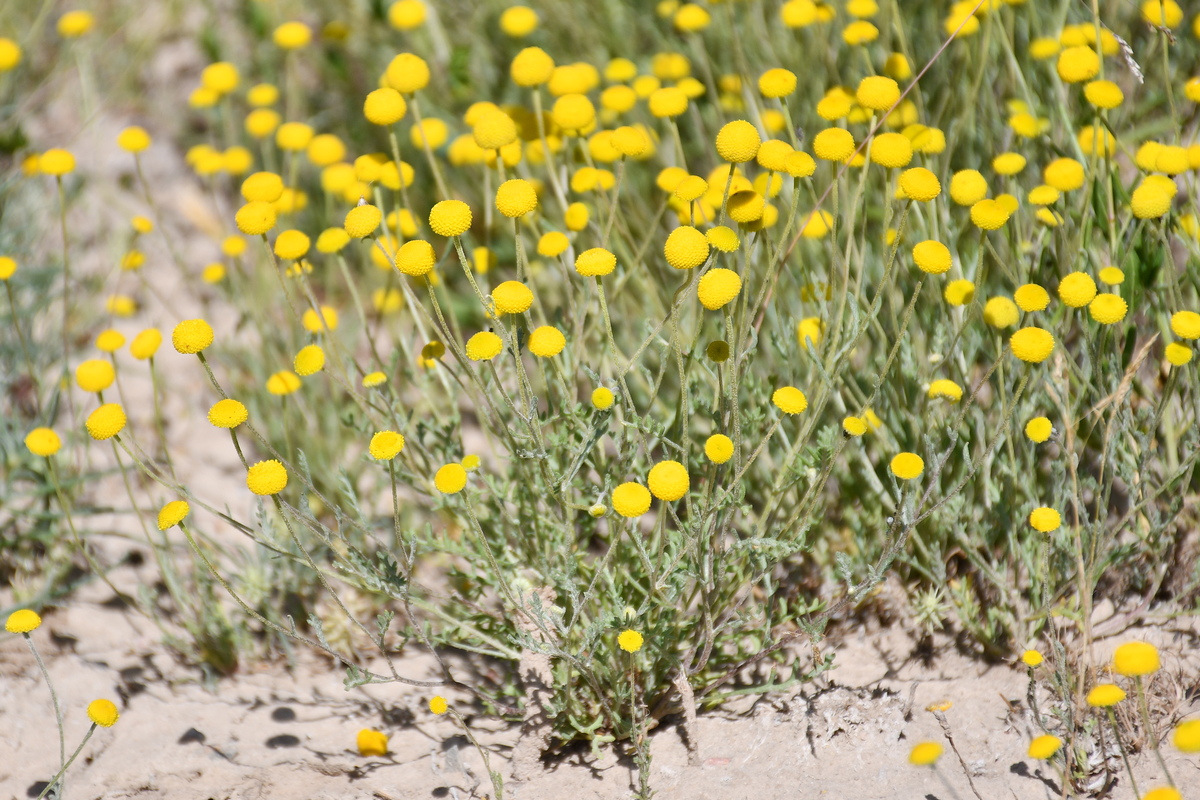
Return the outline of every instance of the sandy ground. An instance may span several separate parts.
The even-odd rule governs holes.
[[[259,664],[208,687],[163,649],[159,630],[145,618],[114,603],[110,589],[95,583],[49,614],[36,635],[66,713],[68,753],[86,732],[85,704],[98,696],[116,700],[122,716],[114,729],[97,731],[68,775],[67,790],[75,798],[277,798],[469,798],[492,794],[480,757],[451,719],[430,714],[427,691],[392,685],[345,692],[340,671],[313,654],[301,653],[297,664]],[[697,757],[691,764],[681,729],[671,723],[653,734],[653,783],[661,798],[928,798],[1044,798],[1060,796],[1060,776],[1024,755],[1032,732],[1024,704],[1028,686],[1024,666],[984,664],[942,637],[920,649],[906,631],[843,624],[830,644],[840,666],[802,690],[735,702],[718,712],[702,714],[696,728]],[[114,230],[123,230],[132,214],[147,212],[137,193],[115,180],[129,174],[128,157],[112,147],[117,132],[127,124],[145,124],[158,140],[146,156],[147,171],[158,192],[184,211],[167,219],[195,271],[218,255],[216,239],[200,230],[217,223],[210,204],[175,150],[144,110],[194,84],[201,60],[185,44],[150,56],[145,69],[146,108],[126,110],[107,108],[86,119],[69,86],[48,86],[27,132],[41,146],[66,145],[75,152],[86,181],[71,210],[71,231],[81,273],[106,276],[106,293],[116,289]],[[0,799],[35,797],[58,763],[54,711],[34,660],[22,638],[0,634]],[[187,468],[187,485],[212,498],[231,498],[234,514],[248,519],[251,508],[239,464],[225,441],[211,436],[203,413],[214,399],[193,360],[164,349],[159,365],[170,384],[168,441]],[[505,795],[523,800],[632,798],[637,773],[630,759],[603,748],[597,758],[585,747],[547,760],[543,774],[524,782],[506,782]],[[220,329],[233,312],[186,288],[157,237],[147,243],[155,292],[138,292],[144,306],[137,316],[114,325],[129,337],[150,324],[168,331],[177,320],[204,314]],[[1156,678],[1158,693],[1177,717],[1200,712],[1200,661],[1195,627],[1124,632],[1096,644],[1095,663],[1103,663],[1118,642],[1143,635],[1165,646],[1165,670]],[[945,715],[965,767],[948,751],[938,772],[910,767],[906,757],[914,742],[946,739],[928,705],[950,703]],[[462,698],[453,698],[502,774],[518,730],[475,715]],[[353,747],[358,730],[377,727],[391,736],[388,757],[361,757]],[[1181,786],[1200,786],[1200,760],[1171,754],[1169,763]],[[145,370],[122,364],[124,391],[134,399],[149,396]],[[149,563],[112,572],[113,582],[130,587],[155,577]],[[149,404],[129,402],[134,436],[153,436]],[[1144,751],[1133,759],[1143,788],[1161,782],[1156,761]],[[434,677],[428,658],[406,657],[398,662],[401,673],[418,680]],[[101,540],[102,554],[113,564],[138,545],[116,537]],[[96,494],[120,498],[124,491],[115,480]],[[1122,774],[1111,796],[1134,797]],[[113,516],[113,529],[135,530],[128,521]],[[149,495],[146,508],[171,498]],[[1110,751],[1108,765],[1119,770],[1119,758]],[[45,245],[59,246],[52,227]],[[0,608],[12,595],[0,590]]]

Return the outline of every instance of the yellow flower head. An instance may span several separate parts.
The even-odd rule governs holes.
[[[555,62],[545,51],[538,47],[529,47],[520,51],[511,63],[510,74],[516,84],[523,87],[534,87],[545,83],[550,79],[555,67]],[[514,9],[509,9],[506,14]]]
[[[21,609],[11,613],[7,618],[5,628],[7,632],[14,634],[27,634],[35,630],[40,626],[42,621],[39,615],[34,611],[27,609]]]
[[[345,218],[343,227],[347,235],[352,239],[361,239],[373,234],[382,221],[382,213],[379,208],[371,204],[363,204],[357,206],[349,211]]]
[[[537,195],[533,185],[528,181],[521,179],[510,179],[501,184],[497,189],[495,202],[498,210],[505,216],[511,218],[518,218],[534,210],[538,205]]]
[[[1042,443],[1049,439],[1053,431],[1053,426],[1050,420],[1045,417],[1036,417],[1029,420],[1026,425],[1024,431],[1027,437],[1035,443]]]
[[[616,267],[616,256],[605,248],[592,248],[581,253],[577,258],[575,264],[576,271],[583,277],[597,277],[610,274]]]
[[[631,629],[625,629],[618,637],[618,645],[621,650],[630,653],[636,653],[641,649],[644,643],[644,638],[642,634]]]
[[[1052,353],[1055,343],[1051,333],[1041,328],[1031,326],[1020,329],[1010,337],[1010,345],[1015,356],[1019,359],[1028,363],[1041,363]]]
[[[1095,282],[1090,276],[1082,272],[1072,272],[1062,279],[1058,288],[1058,296],[1066,305],[1076,308],[1080,308],[1087,305],[1096,297],[1097,289]]]
[[[613,392],[606,387],[599,387],[592,392],[591,397],[591,401],[594,407],[600,410],[605,410],[611,407],[615,401],[615,396]]]
[[[1018,307],[1023,311],[1029,313],[1043,310],[1048,306],[1050,298],[1048,292],[1040,285],[1031,283],[1020,286],[1014,294],[1014,299]]]
[[[927,240],[917,244],[912,251],[915,263],[924,272],[930,274],[944,274],[952,267],[952,258],[949,249],[942,243],[932,240]]]
[[[902,452],[893,457],[889,466],[891,473],[900,480],[912,480],[918,477],[923,473],[924,467],[923,459],[915,453],[907,452]]]
[[[650,492],[658,499],[672,502],[680,499],[687,493],[690,483],[688,472],[681,463],[671,460],[667,460],[658,463],[651,469],[648,475],[648,484]]]
[[[92,359],[80,363],[76,369],[76,381],[80,388],[87,392],[101,392],[111,386],[115,379],[115,370],[110,362],[97,359]]]
[[[165,530],[178,524],[186,518],[190,512],[190,506],[186,501],[180,500],[176,500],[168,503],[163,506],[160,511],[157,518],[157,524],[160,531]]]
[[[286,469],[280,461],[272,459],[255,463],[249,467],[246,480],[247,486],[254,494],[262,496],[270,496],[280,493],[288,484],[288,475]]]
[[[381,431],[374,434],[369,444],[370,455],[377,460],[391,460],[403,450],[405,439],[401,434],[393,431]]]
[[[443,494],[456,494],[460,492],[466,487],[467,479],[467,473],[464,467],[459,463],[450,463],[439,468],[434,477],[435,488]]]
[[[564,334],[553,326],[540,326],[531,332],[527,345],[529,350],[536,356],[542,358],[550,358],[561,352],[565,346],[566,342]]]
[[[1111,707],[1122,701],[1126,698],[1126,692],[1118,686],[1114,684],[1100,684],[1089,691],[1086,700],[1089,706],[1094,707]]]
[[[685,225],[676,228],[668,236],[664,245],[664,255],[669,265],[677,269],[690,269],[701,265],[707,260],[709,253],[709,243],[704,233],[693,227]]]
[[[627,482],[619,485],[612,491],[612,505],[614,510],[624,518],[634,518],[640,516],[649,510],[652,500],[650,491],[640,484],[633,482]]]
[[[107,728],[113,726],[119,717],[118,710],[114,703],[106,699],[98,699],[91,702],[87,708],[87,714],[89,718],[95,725]]]
[[[697,287],[698,298],[703,306],[709,310],[717,310],[722,308],[733,300],[739,295],[742,284],[740,277],[734,271],[723,268],[715,268],[709,270],[700,280]]]
[[[207,416],[210,423],[218,428],[233,429],[245,422],[248,417],[248,411],[242,403],[234,399],[226,398],[214,404],[210,409]]]
[[[786,386],[778,389],[772,394],[772,403],[784,413],[790,415],[796,415],[805,411],[809,405],[807,399],[802,391],[795,387]]]
[[[941,185],[935,174],[929,170],[922,167],[915,167],[902,172],[899,179],[899,185],[905,196],[915,201],[922,202],[929,202],[936,198],[941,192]]]
[[[1179,723],[1173,734],[1172,741],[1176,748],[1185,753],[1195,753],[1200,752],[1200,719],[1193,719]]]
[[[432,230],[439,235],[447,237],[459,236],[470,228],[472,219],[471,210],[466,203],[456,200],[444,200],[436,204],[432,209],[429,216],[429,223]]]
[[[1029,649],[1024,651],[1021,657],[1022,662],[1027,666],[1031,668],[1039,666],[1044,660],[1042,654],[1036,650]]]
[[[1049,533],[1058,529],[1061,524],[1061,516],[1058,511],[1047,507],[1039,507],[1032,512],[1029,519],[1030,525],[1035,529],[1043,533]]]
[[[1046,760],[1051,758],[1062,746],[1062,741],[1059,737],[1051,735],[1043,735],[1034,739],[1030,744],[1028,751],[1029,757],[1040,760]]]
[[[503,341],[499,336],[489,331],[482,331],[473,335],[468,341],[466,347],[466,355],[473,361],[489,361],[499,355],[503,348]]]
[[[863,79],[858,86],[855,96],[859,104],[865,108],[875,111],[884,111],[896,104],[899,100],[901,92],[896,81],[889,77],[879,76],[870,76]]]
[[[356,746],[361,756],[383,756],[387,754],[388,736],[380,731],[369,729],[363,729],[358,732],[356,739]]]
[[[705,445],[705,455],[712,462],[716,464],[724,464],[732,457],[734,450],[734,443],[729,437],[723,434],[714,434],[707,439]]]
[[[1160,669],[1160,660],[1157,648],[1151,644],[1139,641],[1123,643],[1115,651],[1113,661],[1113,668],[1118,674],[1128,677],[1136,677],[1152,674]]]
[[[103,405],[91,412],[86,421],[86,428],[89,434],[93,439],[102,441],[112,438],[121,432],[125,426],[127,419],[123,409],[119,404],[109,403]]]
[[[28,450],[33,454],[38,456],[47,457],[54,455],[61,447],[61,440],[55,431],[46,427],[39,427],[34,429],[25,437],[24,442]]]
[[[941,745],[935,742],[922,742],[914,746],[911,751],[909,757],[909,762],[916,766],[933,766],[942,754],[944,749]]]

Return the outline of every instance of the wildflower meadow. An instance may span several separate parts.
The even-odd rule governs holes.
[[[1200,6],[1183,0],[716,0],[701,2],[435,0],[14,0],[0,6],[0,617],[1,795],[40,797],[277,797],[833,797],[1200,799],[1200,378]],[[287,686],[291,705],[255,723]]]

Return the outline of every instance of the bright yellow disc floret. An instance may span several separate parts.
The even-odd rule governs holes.
[[[670,502],[678,500],[687,493],[690,483],[689,476],[687,470],[681,463],[671,460],[665,460],[652,467],[648,475],[648,484],[650,491],[656,498]]]
[[[1038,327],[1027,327],[1019,330],[1010,337],[1010,345],[1015,356],[1019,359],[1028,363],[1041,363],[1052,353],[1055,344],[1053,336],[1050,332]]]
[[[923,473],[924,467],[923,459],[915,453],[903,452],[894,456],[889,465],[891,473],[900,480],[912,480],[918,477]]]
[[[1029,521],[1032,527],[1042,533],[1049,533],[1058,529],[1061,524],[1061,516],[1059,512],[1049,507],[1039,507],[1030,514]]]
[[[489,361],[499,355],[503,348],[503,340],[497,335],[489,331],[482,331],[473,335],[467,342],[466,351],[468,358],[474,361]]]
[[[255,463],[249,467],[246,480],[248,488],[256,495],[267,496],[278,494],[288,485],[288,473],[280,461],[272,459]]]
[[[697,294],[702,305],[709,310],[717,310],[722,308],[733,300],[739,295],[742,284],[741,280],[737,273],[731,270],[723,268],[715,268],[709,270],[700,280],[697,286]]]
[[[734,450],[734,444],[730,438],[723,434],[714,434],[707,439],[705,445],[705,455],[712,462],[716,464],[724,464],[732,457]]]
[[[664,255],[669,265],[677,269],[690,269],[701,265],[707,260],[709,253],[709,243],[704,233],[693,227],[684,225],[674,229],[668,236],[664,245]]]
[[[612,491],[612,507],[620,515],[627,518],[634,518],[640,516],[649,510],[652,499],[650,491],[645,487],[637,483],[627,482],[619,485]]]
[[[497,189],[495,202],[498,210],[505,216],[511,218],[518,218],[534,210],[538,203],[537,195],[533,185],[529,181],[521,179],[510,179],[501,184]]]
[[[787,386],[776,390],[772,396],[772,403],[784,413],[790,415],[795,415],[801,413],[807,409],[808,405],[807,399],[803,392],[795,387]]]
[[[214,337],[214,332],[211,326],[203,319],[183,320],[175,326],[172,335],[172,343],[177,352],[184,354],[195,354],[202,351],[212,344]]]
[[[497,285],[492,291],[492,298],[499,313],[504,314],[521,314],[531,307],[534,297],[532,291],[522,282],[509,280]]]

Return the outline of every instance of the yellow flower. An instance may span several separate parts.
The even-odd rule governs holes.
[[[1031,668],[1037,667],[1042,663],[1044,659],[1041,653],[1036,650],[1030,649],[1024,651],[1021,657],[1022,662],[1027,666]]]
[[[1131,197],[1130,204],[1135,217],[1139,219],[1156,219],[1162,217],[1170,210],[1174,195],[1156,183],[1142,183],[1134,189]]]
[[[889,466],[892,474],[901,480],[912,480],[918,477],[923,473],[924,467],[923,459],[915,453],[907,452],[902,452],[893,457]]]
[[[228,429],[234,429],[248,419],[248,412],[245,406],[237,400],[226,398],[214,404],[210,409],[207,416],[210,423],[216,427]]]
[[[795,91],[797,84],[797,76],[789,70],[780,68],[776,68],[765,71],[759,78],[758,87],[761,94],[767,98],[778,98],[790,95]]]
[[[81,10],[74,10],[66,13],[58,20],[57,27],[58,33],[65,38],[77,38],[89,32],[94,27],[94,18],[91,13]]]
[[[1160,669],[1160,660],[1157,648],[1149,643],[1138,641],[1123,643],[1115,651],[1113,661],[1113,668],[1118,674],[1128,677],[1135,677],[1152,674]]]
[[[323,349],[318,345],[308,345],[300,350],[294,358],[294,369],[297,374],[304,377],[314,374],[322,369],[325,364],[325,355]]]
[[[46,427],[39,427],[34,429],[25,437],[24,442],[27,448],[32,454],[44,457],[53,456],[61,447],[61,440],[55,431]]]
[[[298,49],[307,45],[311,40],[311,30],[301,22],[291,21],[280,25],[273,31],[273,39],[276,45],[282,49],[289,50]]]
[[[1029,757],[1040,760],[1046,760],[1052,757],[1061,747],[1062,741],[1059,737],[1051,735],[1043,735],[1034,739],[1029,746],[1028,753]]]
[[[1096,321],[1102,324],[1108,325],[1118,323],[1125,318],[1128,306],[1125,300],[1116,294],[1103,293],[1097,295],[1089,305],[1089,314]]]
[[[389,25],[398,30],[405,31],[415,29],[424,23],[426,15],[426,9],[423,0],[398,0],[388,8],[387,14]],[[360,742],[360,754],[367,755],[367,753],[363,753]],[[386,737],[384,737],[384,743],[386,748]],[[384,753],[376,753],[380,756]]]
[[[80,388],[87,392],[101,392],[111,386],[115,379],[115,370],[110,362],[97,359],[92,359],[80,363],[76,369],[76,381]]]
[[[1181,793],[1175,787],[1166,786],[1156,788],[1145,792],[1142,796],[1141,800],[1183,800]]]
[[[163,506],[158,514],[157,521],[158,529],[162,531],[179,524],[182,520],[186,518],[190,512],[190,506],[186,501],[180,500],[176,500],[168,503]]]
[[[1048,418],[1040,416],[1030,419],[1025,426],[1024,431],[1027,437],[1035,443],[1042,443],[1048,440],[1053,431],[1053,426],[1051,422]]]
[[[210,325],[203,319],[184,320],[176,325],[172,334],[172,343],[177,352],[184,354],[198,354],[212,344],[214,337],[214,332]]]
[[[511,117],[500,109],[486,111],[478,117],[473,127],[473,136],[479,147],[485,150],[495,150],[506,146],[517,140],[518,133],[515,123]]]
[[[866,420],[861,417],[852,416],[848,416],[843,419],[842,426],[844,433],[849,436],[856,437],[861,436],[866,432],[867,428]]]
[[[551,118],[556,126],[566,132],[579,133],[589,129],[595,121],[596,114],[594,106],[590,100],[584,94],[568,94],[560,97],[556,100],[551,110]]]
[[[91,702],[87,708],[87,714],[89,718],[95,725],[107,728],[113,726],[119,717],[118,710],[114,703],[106,699],[98,699]]]
[[[0,74],[10,71],[16,67],[20,62],[22,58],[22,50],[19,44],[7,37],[0,37]]]
[[[929,170],[922,167],[915,167],[904,171],[899,177],[899,185],[905,196],[919,202],[929,202],[936,198],[941,192],[941,186],[935,174]]]
[[[716,464],[724,464],[731,458],[734,452],[734,443],[729,437],[723,434],[714,434],[707,439],[705,445],[705,455],[712,462]]]
[[[71,173],[75,168],[75,158],[69,151],[57,148],[52,148],[41,155],[39,162],[39,170],[45,174],[57,177]]]
[[[528,348],[535,356],[543,358],[553,357],[562,351],[566,342],[564,334],[556,328],[551,326],[541,326],[532,331],[528,340]]]
[[[687,493],[690,483],[688,472],[681,463],[671,460],[667,460],[658,463],[651,469],[648,475],[648,484],[650,492],[658,499],[670,502],[678,500]]]
[[[374,434],[369,444],[370,455],[377,460],[391,460],[403,450],[405,440],[402,435],[393,431],[381,431]]]
[[[685,225],[676,228],[669,234],[664,245],[664,255],[669,265],[677,269],[690,269],[702,264],[707,260],[709,253],[709,243],[704,233],[693,227]]]
[[[1027,162],[1025,157],[1017,153],[1008,152],[1000,154],[993,159],[992,166],[994,171],[998,174],[1007,176],[1016,174],[1023,170]]]
[[[106,440],[118,435],[125,426],[127,419],[123,409],[119,404],[110,403],[102,405],[91,413],[86,420],[86,428],[90,436],[96,440]]]
[[[1019,359],[1028,363],[1041,363],[1053,352],[1055,342],[1052,334],[1044,329],[1032,326],[1020,329],[1010,337],[1010,345],[1015,356]]]
[[[911,162],[913,154],[913,146],[909,139],[902,134],[890,132],[876,135],[871,145],[870,156],[872,162],[890,169],[905,167]]]
[[[985,198],[988,188],[986,181],[982,174],[975,170],[968,169],[957,172],[952,176],[949,191],[952,200],[960,206],[972,206]]]
[[[247,486],[255,494],[264,496],[277,494],[285,488],[288,482],[288,476],[286,470],[278,460],[268,460],[259,462],[249,467],[247,478]]]
[[[1176,728],[1171,739],[1176,748],[1185,753],[1195,753],[1200,752],[1200,718],[1181,722]]]
[[[538,86],[547,82],[550,78],[555,66],[554,60],[543,50],[538,47],[529,47],[520,51],[511,63],[510,74],[516,84],[523,87],[529,87]],[[505,11],[505,15],[514,10],[510,8]],[[502,25],[504,18],[502,14]]]
[[[1100,58],[1091,46],[1080,45],[1066,48],[1058,54],[1057,71],[1063,81],[1069,83],[1081,83],[1095,78],[1100,68]]]
[[[356,739],[356,745],[360,756],[383,756],[387,754],[388,736],[380,731],[369,729],[363,729],[358,732]]]
[[[373,234],[382,221],[382,213],[378,207],[370,204],[362,204],[350,210],[346,215],[343,226],[346,233],[351,239],[361,239]]]
[[[952,265],[952,258],[949,249],[942,243],[932,240],[927,240],[917,244],[912,251],[915,263],[924,272],[930,274],[942,274],[948,271]]]
[[[1165,355],[1169,363],[1175,366],[1183,366],[1190,362],[1193,356],[1193,352],[1190,347],[1174,342],[1167,345],[1165,349]]]
[[[689,103],[689,98],[679,87],[664,87],[657,89],[650,93],[647,99],[647,105],[652,115],[658,118],[672,118],[680,116],[687,110]]]
[[[697,286],[698,297],[702,305],[709,310],[718,310],[736,298],[740,292],[741,286],[741,278],[734,272],[724,268],[715,268],[710,270],[702,277]]]
[[[1170,325],[1172,331],[1181,338],[1191,340],[1200,338],[1200,315],[1192,311],[1180,311],[1174,313],[1171,318]]]
[[[814,347],[819,344],[824,328],[824,322],[818,317],[809,317],[801,320],[797,325],[797,336],[800,346],[804,349],[808,349],[810,345]]]
[[[640,516],[649,510],[652,500],[650,491],[646,487],[634,482],[627,482],[619,485],[612,491],[612,507],[620,515],[626,518],[634,518]]]
[[[547,257],[556,257],[561,254],[570,246],[570,242],[566,235],[558,231],[551,231],[543,234],[539,241],[537,247],[538,254]]]
[[[1024,284],[1014,292],[1014,299],[1018,307],[1027,313],[1044,310],[1048,306],[1050,298],[1048,292],[1041,286],[1037,284]]]
[[[423,240],[410,240],[400,247],[395,254],[396,267],[402,273],[417,277],[425,275],[431,271],[435,263],[436,257],[432,245]]]
[[[507,35],[513,38],[519,38],[529,35],[537,28],[539,20],[536,12],[528,6],[517,5],[507,8],[501,15],[499,21],[500,29]]]
[[[637,653],[642,647],[644,642],[644,638],[642,634],[631,629],[625,629],[618,637],[618,645],[621,650],[630,653]]]
[[[946,379],[939,379],[932,382],[929,387],[927,394],[929,398],[933,399],[940,398],[945,398],[953,403],[957,403],[961,398],[963,394],[963,388],[953,381]]]
[[[290,371],[284,370],[272,374],[268,379],[266,385],[268,392],[274,395],[281,396],[293,393],[299,389],[301,385],[300,378],[294,373]]]
[[[306,309],[302,316],[302,324],[306,331],[314,334],[323,332],[327,327],[330,332],[336,330],[339,322],[339,317],[335,308],[322,305],[320,309],[320,314],[313,308]]]
[[[440,493],[447,494],[455,494],[460,492],[465,488],[467,481],[467,473],[464,467],[458,463],[450,463],[439,468],[434,477],[435,486]]]
[[[1076,308],[1080,308],[1087,305],[1096,297],[1097,289],[1096,285],[1092,278],[1085,273],[1076,271],[1069,274],[1062,279],[1058,288],[1058,296],[1066,305]]]
[[[1085,173],[1084,166],[1077,160],[1065,157],[1056,159],[1046,166],[1043,171],[1043,179],[1045,183],[1062,192],[1072,191],[1081,187],[1085,179]]]
[[[737,250],[740,244],[736,232],[726,226],[717,226],[709,229],[705,234],[705,237],[711,246],[723,252],[733,252]]]
[[[900,90],[898,84],[892,78],[881,76],[870,76],[865,78],[860,82],[855,95],[859,104],[865,108],[875,111],[883,111],[888,109],[898,102],[900,97]]]
[[[151,142],[150,136],[145,130],[139,126],[132,126],[124,129],[118,134],[117,143],[120,148],[131,153],[137,153],[145,150],[150,146]]]
[[[576,259],[575,266],[577,273],[586,277],[601,276],[609,274],[615,269],[616,261],[616,256],[605,248],[592,248],[581,253]]]
[[[1029,519],[1030,525],[1035,529],[1043,533],[1049,533],[1058,529],[1061,524],[1061,516],[1058,511],[1047,507],[1039,507],[1032,512]]]
[[[1019,317],[1018,307],[1008,297],[996,297],[988,300],[984,307],[983,316],[985,322],[995,328],[1005,328],[1016,324]]]
[[[366,388],[372,388],[383,384],[387,382],[387,377],[382,371],[375,371],[364,376],[362,380],[362,385]]]
[[[456,200],[444,200],[436,204],[432,209],[429,216],[429,223],[432,230],[437,234],[447,237],[459,236],[471,227],[472,215],[469,207],[466,203]]]
[[[818,133],[813,140],[813,153],[819,158],[833,162],[845,162],[854,152],[856,147],[854,138],[850,132],[841,128],[828,128]]]
[[[909,762],[916,766],[933,766],[942,754],[944,750],[942,746],[935,742],[922,742],[914,746],[911,751],[909,757]]]
[[[784,413],[790,415],[795,415],[804,412],[808,406],[807,398],[802,391],[795,387],[787,386],[776,390],[772,396],[772,403]]]
[[[489,331],[482,331],[473,335],[468,341],[466,347],[466,355],[473,361],[489,361],[499,355],[503,348],[503,341],[499,336]]]
[[[968,280],[963,279],[959,279],[948,283],[944,291],[944,296],[946,300],[950,305],[957,306],[967,305],[973,301],[975,289],[974,283]]]
[[[1183,21],[1183,11],[1175,0],[1144,0],[1140,8],[1142,20],[1151,25],[1172,28],[1176,27]]]
[[[1094,707],[1110,707],[1124,700],[1127,697],[1125,691],[1115,684],[1100,684],[1089,691],[1086,700],[1089,706]]]
[[[274,227],[276,220],[276,210],[269,202],[252,201],[242,206],[235,215],[235,222],[239,230],[248,235],[262,235]]]
[[[600,410],[605,410],[611,407],[615,400],[615,396],[611,390],[606,387],[599,387],[592,392],[591,397],[591,401],[594,407]]]
[[[997,230],[1005,224],[1010,216],[1010,212],[1000,204],[997,200],[986,198],[972,205],[970,213],[973,224],[983,230]]]
[[[20,609],[11,613],[7,618],[5,628],[7,632],[14,634],[27,634],[35,630],[40,626],[42,621],[40,617],[36,612],[26,609]]]
[[[1093,80],[1085,85],[1084,90],[1085,97],[1092,106],[1102,109],[1112,109],[1118,107],[1124,101],[1124,94],[1117,84],[1107,80]]]

